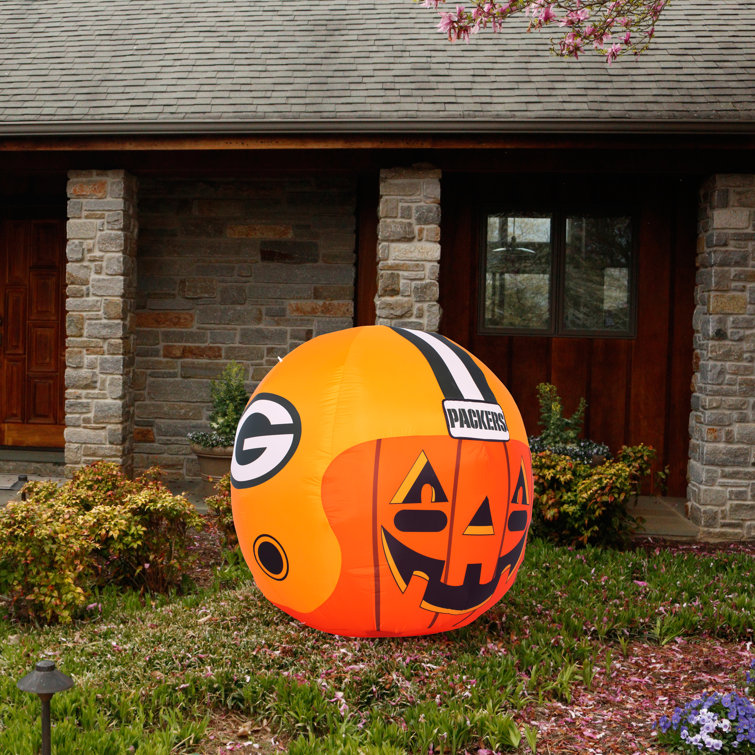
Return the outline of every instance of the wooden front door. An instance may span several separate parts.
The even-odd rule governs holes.
[[[619,213],[633,216],[636,242],[631,331],[614,336],[594,332],[564,333],[553,327],[549,333],[529,333],[523,328],[491,333],[480,310],[482,265],[481,261],[486,203],[492,202],[493,211],[530,207],[554,214],[600,206],[606,179],[581,179],[577,176],[476,176],[444,175],[441,277],[442,332],[469,349],[494,370],[515,397],[530,435],[539,434],[536,386],[543,381],[555,384],[563,400],[567,415],[573,413],[581,396],[588,400],[584,436],[607,443],[614,453],[623,444],[649,443],[657,450],[656,472],[668,467],[668,495],[685,496],[692,369],[692,322],[695,269],[696,182],[655,177],[640,179],[622,177],[610,190],[620,209]],[[534,246],[521,235],[513,246],[525,260],[534,256]]]
[[[64,402],[65,222],[60,220],[22,219],[2,219],[0,226],[0,446],[51,448],[64,447]]]

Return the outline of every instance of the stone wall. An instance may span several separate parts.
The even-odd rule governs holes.
[[[67,470],[103,458],[119,462],[130,472],[133,446],[133,407],[132,378],[134,359],[132,320],[135,296],[135,262],[137,231],[136,205],[137,185],[135,178],[120,170],[70,171],[68,185],[67,262],[66,275],[67,287],[65,405],[66,418],[65,451]]]
[[[694,363],[688,496],[691,519],[701,526],[701,538],[755,538],[755,175],[718,175],[707,181],[702,189],[697,265],[696,307],[694,317]]]
[[[415,166],[411,168],[383,169],[380,174],[380,190],[378,240],[378,290],[376,298],[376,324],[409,327],[433,332],[438,330],[440,318],[439,294],[440,226],[440,171],[429,166]]]
[[[353,326],[356,182],[348,177],[297,175],[231,181],[143,180],[140,190],[140,228],[136,330],[137,337],[135,379],[136,421],[136,467],[158,464],[171,475],[198,476],[198,470],[186,438],[188,431],[208,429],[209,383],[231,359],[245,364],[250,392],[281,356],[315,335]]]

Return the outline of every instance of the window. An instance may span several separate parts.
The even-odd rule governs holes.
[[[593,335],[603,337],[628,337],[634,333],[633,280],[633,247],[632,218],[627,215],[593,215],[527,212],[487,213],[483,235],[480,328],[483,333],[527,333],[549,335]]]

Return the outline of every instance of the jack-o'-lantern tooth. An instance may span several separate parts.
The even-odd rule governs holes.
[[[430,496],[429,501],[435,503],[449,501],[435,471],[423,450],[419,455],[396,493],[391,500],[391,504],[414,504],[422,503],[423,489],[427,486],[430,490]]]
[[[486,496],[476,511],[464,532],[465,535],[490,535],[494,534],[494,530],[489,500]]]

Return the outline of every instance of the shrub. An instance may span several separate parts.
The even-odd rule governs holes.
[[[210,385],[212,408],[209,419],[211,432],[189,432],[188,437],[191,442],[204,447],[227,447],[233,445],[238,424],[248,401],[249,395],[244,385],[244,366],[232,360],[225,368],[217,379],[211,381]]]
[[[133,490],[122,502],[130,520],[119,542],[113,537],[110,553],[111,581],[120,584],[130,584],[152,591],[163,592],[180,585],[187,567],[192,561],[188,548],[189,542],[187,535],[189,529],[201,529],[202,520],[191,503],[184,496],[175,496],[159,482],[153,481],[141,488]],[[138,487],[135,479],[133,486]]]
[[[587,404],[582,397],[575,413],[569,418],[563,416],[563,405],[554,385],[543,383],[537,386],[540,409],[541,435],[528,438],[533,459],[535,497],[532,525],[533,534],[564,544],[623,546],[638,524],[628,511],[629,498],[637,491],[640,481],[650,472],[650,463],[655,453],[653,449],[644,445],[623,448],[613,461],[607,445],[579,437]]]
[[[537,386],[538,399],[540,404],[539,423],[542,433],[538,436],[532,436],[528,439],[532,453],[549,451],[588,463],[596,457],[610,458],[608,445],[587,439],[577,438],[582,431],[584,415],[587,405],[585,399],[581,398],[575,413],[569,418],[563,417],[563,406],[555,385],[542,383]]]
[[[87,570],[91,569],[91,555],[93,544],[88,535],[83,512],[58,501],[13,501],[0,511],[0,591],[10,612],[22,619],[46,622],[57,620],[70,621],[74,612],[86,603]]]
[[[625,544],[636,527],[638,521],[629,513],[628,505],[642,478],[648,474],[654,451],[650,446],[640,445],[633,447],[623,447],[616,459],[596,467],[551,451],[546,451],[533,455],[533,470],[535,497],[533,512],[532,531],[535,536],[545,537],[558,543],[576,545],[620,546]]]
[[[43,621],[69,621],[98,585],[112,584],[162,592],[179,585],[190,562],[187,533],[190,528],[200,528],[203,520],[184,496],[175,496],[160,483],[158,470],[150,470],[132,481],[114,463],[98,462],[76,472],[70,481],[59,487],[53,482],[30,482],[24,489],[26,500],[9,504],[0,514],[0,591],[6,597],[12,613],[22,618]]]
[[[578,436],[582,429],[584,414],[587,405],[585,399],[581,398],[577,409],[571,418],[564,418],[562,402],[554,385],[546,383],[540,383],[536,388],[540,405],[540,425],[542,429],[541,440],[548,446],[563,445],[567,446],[576,442]]]
[[[218,528],[223,538],[224,545],[231,550],[239,544],[233,520],[231,501],[230,474],[225,474],[214,484],[215,495],[206,498],[206,504],[215,517]]]

